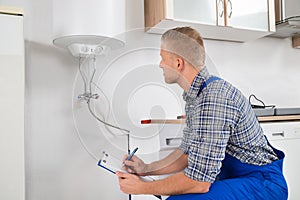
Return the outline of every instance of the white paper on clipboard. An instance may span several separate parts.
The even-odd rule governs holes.
[[[123,164],[122,161],[113,156],[106,152],[104,152],[103,155],[102,159],[98,162],[98,166],[99,166],[108,171],[114,174],[118,171],[126,173],[129,173],[122,169]],[[156,180],[149,176],[140,176],[141,179],[145,181],[153,181]],[[156,198],[161,199],[163,198],[159,195],[154,195]]]
[[[106,152],[104,152],[103,155],[102,159],[98,162],[98,166],[99,166],[110,172],[115,174],[117,172],[115,171],[119,171],[125,173],[129,173],[122,169],[123,164],[122,161],[113,156]],[[156,180],[149,176],[140,176],[141,179],[145,181],[153,181]]]
[[[103,168],[109,171],[110,172],[115,174],[117,172],[115,171],[125,172],[126,174],[125,170],[122,169],[122,162],[120,160],[106,152],[104,152],[103,155],[102,159],[98,162],[98,165]]]

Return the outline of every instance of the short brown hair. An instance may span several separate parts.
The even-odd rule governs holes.
[[[205,51],[203,41],[198,31],[190,27],[176,27],[178,28],[171,29],[167,31],[163,34],[161,38],[162,44],[162,49],[170,52],[182,57],[184,59],[197,68],[204,66],[205,60]]]

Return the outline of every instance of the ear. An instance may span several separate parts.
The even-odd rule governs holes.
[[[180,71],[182,71],[184,68],[185,61],[180,57],[177,57],[176,59],[177,65],[177,69]]]

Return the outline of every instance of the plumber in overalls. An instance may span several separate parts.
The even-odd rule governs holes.
[[[179,27],[167,31],[162,35],[160,53],[161,59],[160,66],[167,84],[177,83],[184,91],[183,97],[186,102],[185,108],[186,116],[186,125],[183,131],[183,138],[180,146],[165,158],[148,164],[144,163],[139,157],[133,156],[131,160],[125,160],[127,156],[124,156],[125,169],[130,173],[117,172],[120,188],[126,194],[144,194],[167,195],[169,200],[244,200],[248,199],[259,200],[286,200],[288,196],[288,188],[282,172],[284,153],[272,147],[269,143],[248,101],[239,90],[226,81],[218,77],[210,75],[205,65],[205,52],[202,38],[197,31],[189,27]],[[162,175],[171,174],[166,178],[149,182],[142,181],[139,176],[152,175]]]

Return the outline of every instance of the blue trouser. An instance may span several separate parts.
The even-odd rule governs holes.
[[[282,168],[284,156],[283,152],[273,148],[275,152],[278,156],[279,160],[275,161],[270,164],[263,166],[257,166],[243,163],[228,154],[226,154],[225,158],[222,163],[222,168],[217,180],[211,185],[209,192],[202,194],[189,194],[177,195],[169,197],[168,200],[238,200],[286,200],[288,195],[288,191],[286,182],[282,173]]]

